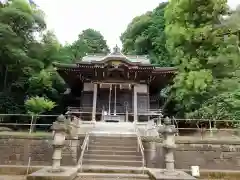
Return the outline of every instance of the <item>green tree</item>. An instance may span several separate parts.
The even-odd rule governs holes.
[[[27,111],[29,114],[38,115],[46,111],[50,111],[51,110],[56,106],[55,103],[50,100],[47,99],[43,97],[36,96],[31,98],[30,98],[25,101],[25,106],[27,110]]]
[[[40,69],[44,65],[37,59],[33,58],[28,54],[32,44],[35,38],[35,33],[41,32],[45,27],[45,25],[43,17],[43,13],[39,10],[30,6],[27,1],[23,0],[11,0],[13,1],[8,1],[4,4],[0,3],[0,33],[1,35],[0,40],[1,44],[0,51],[0,61],[1,77],[0,90],[1,91],[0,98],[2,101],[0,103],[5,103],[6,100],[11,100],[9,106],[6,106],[6,104],[1,104],[0,106],[5,108],[0,110],[4,112],[15,112],[16,108],[12,108],[10,104],[14,107],[17,104],[23,104],[24,94],[24,87],[25,83],[32,73],[36,68]]]
[[[78,39],[71,44],[67,44],[63,46],[60,46],[59,52],[58,53],[55,59],[55,61],[67,63],[72,63],[73,61],[77,61],[81,60],[82,57],[89,53],[92,54],[106,54],[110,52],[109,48],[107,45],[106,41],[101,33],[95,30],[91,29],[88,29],[84,30],[79,34]]]
[[[95,30],[91,29],[85,29],[87,30],[83,30],[81,34],[79,34],[78,39],[71,45],[71,49],[74,59],[75,60],[79,60],[84,56],[89,53],[96,54],[106,54],[110,52],[110,51],[106,43],[106,41],[101,33]]]
[[[65,63],[72,63],[73,61],[74,59],[75,61],[75,55],[73,49],[75,48],[71,46],[73,45],[71,44],[67,44],[63,45],[60,45],[60,47],[57,55],[56,56],[56,57],[55,61]]]
[[[41,47],[42,53],[40,55],[39,60],[40,58],[43,63],[47,69],[48,67],[53,65],[52,64],[56,59],[60,50],[61,46],[56,36],[53,32],[49,31],[48,31],[44,34],[43,35],[41,43],[42,49]]]
[[[209,117],[218,116],[215,118],[226,118],[231,112],[228,108],[224,108],[225,112],[223,113],[224,102],[223,101],[228,101],[234,108],[239,100],[237,95],[238,93],[230,97],[228,93],[233,93],[235,87],[239,86],[238,76],[239,62],[239,51],[237,45],[237,37],[231,33],[224,36],[224,32],[226,29],[222,27],[220,19],[229,12],[226,0],[204,0],[206,1],[196,0],[192,1],[186,0],[178,0],[174,1],[170,1],[165,11],[166,26],[165,30],[167,37],[167,47],[173,60],[179,71],[174,81],[173,91],[175,99],[179,102],[178,107],[179,116],[200,117]]]
[[[88,29],[82,32],[77,40],[71,44],[61,45],[53,32],[46,29],[46,25],[44,19],[44,13],[35,5],[29,4],[28,0],[8,0],[4,4],[0,2],[0,41],[1,45],[0,50],[0,113],[26,113],[26,110],[24,102],[27,97],[36,97],[34,96],[44,97],[58,104],[58,107],[54,108],[55,113],[62,112],[60,101],[61,101],[61,95],[64,91],[64,83],[52,66],[52,62],[55,61],[67,63],[71,63],[77,59],[79,59],[88,53],[107,53],[109,50],[103,37],[99,32],[92,29]]]
[[[47,92],[52,90],[52,85],[51,72],[44,70],[43,69],[40,73],[36,73],[36,74],[29,78],[29,83],[28,94],[38,96],[43,95],[47,96]]]
[[[32,118],[30,132],[35,131],[36,123],[38,116],[39,115],[47,111],[49,111],[53,109],[56,105],[55,102],[53,102],[50,100],[43,97],[35,96],[37,97],[32,97],[28,99],[25,102],[25,106],[27,111],[31,116],[32,114]]]
[[[165,28],[165,24],[164,13],[167,3],[160,3],[158,7],[153,10],[142,15],[134,18],[127,28],[125,32],[121,36],[121,40],[123,44],[123,52],[129,54],[145,55],[147,54],[153,64],[157,64],[160,66],[171,66],[172,64],[171,60],[170,60],[168,52],[165,46],[166,38],[164,30]]]

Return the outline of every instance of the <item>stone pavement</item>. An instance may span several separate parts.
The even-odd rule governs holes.
[[[25,176],[17,175],[0,175],[0,180],[26,180],[26,177]]]

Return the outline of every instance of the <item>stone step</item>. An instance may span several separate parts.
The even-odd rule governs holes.
[[[109,141],[101,142],[97,142],[91,141],[93,142],[89,142],[89,145],[98,146],[120,146],[129,147],[133,146],[131,147],[136,147],[138,146],[137,141],[133,142],[123,142]]]
[[[137,167],[141,167],[142,165],[142,161],[135,161],[137,160],[133,161],[133,160],[131,161],[127,160],[129,161],[123,160],[104,160],[88,159],[83,159],[83,165],[99,165],[114,166],[124,166]]]
[[[137,145],[138,142],[137,139],[133,140],[116,140],[118,139],[114,140],[107,140],[103,139],[105,140],[89,140],[89,143],[93,143],[97,144],[95,143],[100,144],[98,143],[103,144],[114,144],[118,145],[116,144],[123,145]]]
[[[77,176],[76,180],[114,180],[118,179],[125,180],[149,180],[149,176],[146,174],[132,174],[116,173],[78,173],[78,178]]]
[[[137,138],[136,137],[132,138],[124,137],[126,138],[112,138],[114,137],[110,138],[106,137],[107,138],[104,137],[100,137],[102,138],[89,138],[90,140],[99,141],[115,141],[116,140],[122,142],[126,142],[127,141],[132,142],[137,140]]]
[[[100,141],[103,140],[110,140],[125,141],[133,141],[137,140],[137,137],[136,136],[130,137],[123,137],[109,136],[90,136],[90,140]]]
[[[121,142],[125,143],[124,142],[128,143],[137,142],[137,138],[136,136],[130,137],[123,137],[107,136],[90,136],[89,141],[92,142],[92,141],[95,142],[119,142],[123,143]]]
[[[89,139],[89,142],[96,143],[111,143],[122,144],[124,143],[129,144],[133,144],[131,143],[137,144],[138,140],[137,142],[137,139],[130,140],[128,139],[123,140],[113,139]]]
[[[97,165],[83,165],[82,170],[82,172],[100,173],[116,173],[133,174],[143,174],[144,171],[146,175],[147,173],[146,168],[144,167],[135,167],[121,166],[117,166]],[[81,172],[80,168],[79,171],[80,172]]]
[[[117,129],[110,128],[108,129],[102,129],[100,130],[92,129],[90,136],[93,137],[108,137],[121,138],[132,137],[136,137],[136,132],[126,130],[122,130],[120,131]]]
[[[90,144],[88,147],[89,150],[96,150],[94,149],[99,150],[108,150],[117,151],[115,150],[122,151],[137,151],[137,146],[118,146],[102,145],[94,145]]]
[[[84,153],[84,159],[89,159],[104,160],[134,160],[141,161],[142,159],[142,157],[137,155],[110,155],[106,154],[108,155],[100,154],[90,154],[86,153],[85,155]]]
[[[96,154],[111,155],[141,155],[141,152],[137,152],[136,150],[134,151],[129,151],[123,150],[125,151],[116,150],[114,151],[110,149],[103,150],[95,149],[90,149],[86,151],[85,152],[85,153],[90,154]]]

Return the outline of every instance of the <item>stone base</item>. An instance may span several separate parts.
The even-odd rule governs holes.
[[[39,170],[27,176],[27,180],[73,180],[77,175],[77,171],[79,170],[75,167],[63,167],[61,168],[65,171],[61,172],[58,172],[54,173],[50,172],[51,168],[52,167],[48,167]]]
[[[176,170],[175,172],[171,174],[165,173],[166,171],[162,169],[149,169],[149,171],[150,175],[154,177],[157,180],[195,180],[197,179],[188,174],[183,171]]]

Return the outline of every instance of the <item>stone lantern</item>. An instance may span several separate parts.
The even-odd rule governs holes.
[[[175,171],[174,162],[174,151],[176,147],[175,140],[175,134],[178,132],[176,128],[175,129],[175,125],[171,125],[171,121],[167,116],[164,120],[164,125],[160,127],[159,128],[158,133],[161,134],[162,134],[163,138],[164,158],[165,162],[165,166],[164,173],[168,175],[176,175],[177,172]]]
[[[54,122],[51,129],[54,131],[53,144],[52,143],[53,148],[52,165],[52,169],[49,171],[54,172],[61,172],[64,170],[60,168],[62,156],[62,150],[64,146],[65,142],[66,135],[68,132],[68,126],[66,122],[66,118],[62,115],[61,115],[56,119],[58,120]]]
[[[174,151],[176,147],[175,140],[175,134],[178,132],[174,125],[171,125],[171,121],[168,117],[164,119],[164,125],[159,127],[158,132],[160,137],[161,134],[163,138],[163,142],[162,144],[164,151],[165,169],[149,169],[149,173],[157,180],[165,180],[169,179],[174,180],[193,180],[197,179],[188,174],[183,171],[177,170],[175,169],[174,164]]]
[[[52,163],[52,167],[46,167],[34,172],[26,177],[29,180],[57,180],[71,180],[77,178],[78,168],[70,167],[61,167],[62,151],[63,148],[65,144],[65,138],[68,133],[69,135],[69,123],[68,123],[66,118],[62,115],[61,114],[53,124],[51,128],[54,132],[53,137],[53,144],[52,142],[53,150]]]

